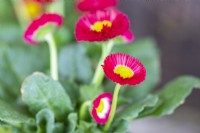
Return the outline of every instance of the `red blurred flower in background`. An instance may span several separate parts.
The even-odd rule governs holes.
[[[117,0],[76,0],[76,5],[77,9],[79,9],[81,11],[93,11],[101,9],[104,9],[108,7],[113,7],[117,5]]]
[[[130,24],[128,17],[124,14],[117,10],[113,9],[108,9],[104,10],[97,10],[99,11],[89,13],[81,17],[77,22],[75,30],[75,33],[77,41],[87,41],[91,42],[98,41],[106,41],[108,40],[124,34],[125,33],[129,30]]]

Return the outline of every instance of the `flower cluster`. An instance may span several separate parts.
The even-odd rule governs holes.
[[[121,53],[115,53],[115,54],[108,55],[104,61],[104,65],[102,65],[105,75],[114,82],[121,85],[135,85],[139,84],[145,80],[146,74],[146,70],[142,63],[137,59],[129,55]],[[100,95],[94,100],[93,104],[93,108],[92,113],[93,117],[97,123],[101,124],[105,124],[109,118],[110,117],[111,109],[108,108],[109,106],[109,102],[107,100],[107,111],[105,117],[100,116],[102,115],[97,115],[100,107],[102,110],[106,102],[100,102],[100,98],[101,100],[102,96],[106,96],[106,93],[105,93]],[[113,117],[112,119],[111,117],[111,123],[112,121]],[[113,103],[111,104],[115,104],[117,103]],[[117,106],[113,107],[116,108],[116,107]]]
[[[117,104],[117,99],[119,90],[121,85],[130,85],[130,86],[139,84],[144,81],[146,76],[146,72],[145,68],[141,62],[137,59],[129,55],[123,53],[119,53],[109,54],[111,50],[113,45],[109,43],[101,45],[103,46],[102,53],[103,53],[96,70],[92,83],[98,85],[101,83],[103,71],[107,77],[116,83],[116,87],[114,91],[114,96],[111,92],[106,92],[97,96],[92,105],[91,115],[98,124],[105,124],[105,132],[112,122],[115,112]],[[75,31],[75,36],[77,41],[98,42],[108,42],[117,38],[122,38],[123,41],[128,43],[132,41],[134,38],[132,31],[130,29],[130,23],[128,17],[123,13],[113,7],[117,5],[117,0],[81,0],[83,1],[77,0],[76,7],[81,11],[88,11],[84,15],[79,18],[76,24]],[[52,77],[56,80],[58,80],[58,71],[55,62],[57,65],[55,45],[52,40],[52,36],[48,36],[53,34],[54,30],[62,25],[63,19],[59,14],[49,13],[45,13],[31,23],[26,30],[24,34],[24,40],[31,44],[35,44],[44,40],[48,42],[50,47],[51,61],[51,71]],[[53,2],[53,0],[35,0],[35,1],[43,3]]]
[[[76,24],[75,34],[77,41],[98,42],[106,42],[113,39],[118,38],[122,38],[123,42],[130,43],[134,38],[132,31],[130,29],[130,23],[128,17],[123,13],[113,7],[117,5],[117,0],[109,0],[105,2],[105,0],[78,0],[76,6],[80,11],[89,11],[81,17],[80,17]],[[95,74],[93,82],[99,84],[102,80],[102,71],[101,64],[105,74],[109,78],[114,82],[118,83],[115,90],[115,95],[112,101],[112,94],[108,93],[104,93],[98,96],[93,102],[92,115],[96,122],[100,124],[106,124],[105,131],[109,127],[113,119],[116,108],[117,102],[117,97],[120,86],[118,85],[135,85],[139,84],[144,80],[146,75],[146,71],[144,67],[141,62],[137,59],[129,55],[118,53],[107,56],[110,52],[112,47],[112,45],[106,44],[101,45],[108,45],[107,47],[103,46],[103,53]],[[111,100],[112,102],[112,108],[111,105]]]

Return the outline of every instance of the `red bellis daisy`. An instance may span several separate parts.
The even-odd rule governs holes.
[[[126,84],[130,85],[130,86],[139,84],[143,81],[145,80],[146,74],[146,70],[142,63],[137,59],[129,55],[121,53],[116,53],[114,54],[108,55],[104,61],[104,65],[102,65],[105,75],[114,82],[119,84],[122,85],[126,85]]]
[[[94,11],[104,9],[108,7],[113,7],[117,5],[117,0],[76,0],[76,5],[77,9],[79,9],[81,11]]]
[[[98,41],[106,41],[108,40],[116,37],[122,35],[129,30],[130,23],[129,22],[128,17],[119,11],[112,9],[108,9],[106,10],[99,10],[95,12],[89,13],[85,15],[79,19],[76,25],[75,32],[76,37],[77,41],[87,41],[91,42]]]
[[[32,22],[28,27],[24,34],[24,40],[29,43],[32,44],[36,44],[38,42],[43,41],[46,35],[53,32],[56,28],[61,26],[62,24],[62,20],[63,22],[62,16],[61,16],[57,14],[43,14],[41,17],[33,21]]]
[[[95,121],[99,124],[105,124],[107,121],[108,120],[111,108],[112,97],[112,93],[104,92],[106,93],[101,94],[93,101],[92,114],[93,117]]]

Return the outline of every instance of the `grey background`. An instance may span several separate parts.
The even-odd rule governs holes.
[[[176,77],[182,75],[192,75],[200,77],[200,0],[120,0],[120,4],[119,8],[128,15],[131,22],[131,27],[134,32],[136,39],[150,36],[155,38],[158,44],[161,54],[162,77],[161,82],[158,88]],[[183,106],[177,110],[173,115],[162,118],[154,119],[156,118],[149,118],[133,122],[131,126],[130,131],[134,133],[191,133],[200,133],[200,90],[195,90],[188,98]]]

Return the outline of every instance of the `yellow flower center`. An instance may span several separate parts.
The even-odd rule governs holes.
[[[27,2],[27,10],[29,14],[32,18],[36,18],[37,16],[41,14],[42,10],[42,8],[40,4],[33,2]]]
[[[129,68],[129,67],[121,65],[119,65],[115,67],[114,72],[115,74],[119,74],[121,78],[122,77],[124,79],[133,77],[134,73],[132,70],[132,69]]]
[[[102,112],[104,108],[104,104],[102,100],[101,100],[99,104],[99,105],[96,110],[98,112],[96,113],[101,113]]]
[[[95,22],[92,28],[92,30],[97,32],[101,32],[103,28],[103,26],[111,27],[112,25],[112,23],[110,21],[106,20],[102,21],[99,21]]]

